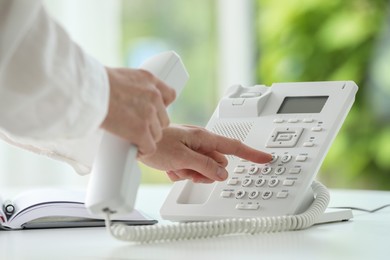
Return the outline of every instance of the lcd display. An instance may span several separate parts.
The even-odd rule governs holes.
[[[292,97],[285,97],[277,113],[279,114],[300,113],[320,113],[326,102],[328,98],[328,96],[306,96],[304,97],[300,96],[294,97],[296,96]]]

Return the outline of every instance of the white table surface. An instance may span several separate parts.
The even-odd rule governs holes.
[[[354,211],[354,218],[347,222],[318,225],[312,227],[307,230],[290,232],[253,235],[228,236],[210,239],[148,244],[135,244],[118,241],[111,237],[104,228],[82,228],[38,230],[6,231],[0,232],[0,259],[99,259],[197,259],[201,260],[212,259],[330,259],[390,259],[390,207],[375,213],[367,213],[359,211]],[[381,205],[390,203],[390,192],[380,191],[331,190],[331,206],[351,206],[371,209]],[[137,201],[137,207],[150,215],[159,218],[158,211],[169,189],[165,186],[141,186]]]

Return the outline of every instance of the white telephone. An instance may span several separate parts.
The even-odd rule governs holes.
[[[358,87],[351,81],[333,82],[277,83],[269,87],[258,85],[252,87],[234,86],[230,88],[220,102],[206,128],[215,133],[240,140],[253,147],[273,154],[273,161],[264,165],[255,164],[232,156],[228,156],[229,163],[227,169],[230,177],[225,181],[208,184],[195,184],[189,181],[184,181],[175,183],[161,210],[162,217],[166,219],[192,223],[182,223],[166,226],[162,225],[135,227],[111,223],[111,214],[116,213],[124,213],[132,210],[139,181],[139,174],[135,162],[136,148],[120,139],[109,135],[103,141],[93,171],[87,193],[86,204],[91,213],[106,216],[106,224],[109,231],[113,236],[121,240],[145,242],[194,238],[201,238],[236,233],[252,233],[292,230],[307,228],[317,222],[348,219],[352,217],[350,210],[340,215],[331,215],[330,219],[321,219],[329,201],[328,190],[321,184],[313,181],[330,146],[348,113],[353,103]],[[174,79],[175,85],[166,82],[180,91],[189,77],[177,54],[170,53],[163,58],[151,59],[144,68],[154,68],[154,74],[162,79]],[[167,64],[177,64],[165,73],[160,73]]]
[[[306,210],[313,200],[313,191],[310,187],[330,146],[348,113],[353,103],[357,87],[352,81],[332,82],[277,83],[269,87],[259,85],[248,87],[237,85],[230,88],[222,99],[206,127],[209,130],[221,135],[237,139],[256,149],[273,154],[273,160],[268,164],[260,165],[229,156],[229,164],[227,168],[230,177],[224,182],[216,182],[212,184],[195,184],[189,181],[175,183],[161,210],[161,215],[166,219],[178,221],[200,221],[224,218],[293,215],[301,213]]]

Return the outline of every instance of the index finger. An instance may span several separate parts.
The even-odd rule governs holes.
[[[246,145],[237,139],[233,139],[217,135],[216,134],[215,143],[215,149],[219,152],[225,154],[234,155],[241,158],[254,162],[263,164],[272,161],[272,155],[252,148]]]

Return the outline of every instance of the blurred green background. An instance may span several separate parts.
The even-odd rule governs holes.
[[[274,0],[255,0],[253,4],[255,36],[256,78],[257,83],[270,85],[274,82],[301,81],[352,80],[360,87],[354,106],[333,145],[320,171],[319,177],[328,187],[335,188],[390,189],[390,54],[389,1],[381,0],[353,0],[349,1],[335,0],[322,1],[318,0],[292,0],[288,1]],[[220,94],[217,85],[217,10],[216,1],[201,0],[193,1],[165,0],[167,1],[146,0],[142,1],[123,1],[122,15],[123,19],[123,41],[122,49],[126,64],[130,66],[137,66],[142,59],[155,52],[167,49],[173,49],[180,53],[191,75],[191,79],[179,99],[171,109],[174,122],[200,125],[204,126],[217,104]],[[169,181],[165,175],[143,166],[143,182],[153,183]]]
[[[180,96],[169,108],[172,122],[204,126],[214,110],[218,100],[216,77],[216,49],[215,2],[206,0],[192,1],[167,0],[163,2],[154,0],[146,0],[142,1],[122,1],[123,33],[123,52],[128,66],[137,67],[144,59],[155,53],[166,50],[175,50],[182,58],[190,75],[190,79]],[[145,166],[141,165],[143,183],[152,183],[171,182],[164,173],[158,171]]]
[[[349,1],[335,0],[328,1],[312,0],[269,1],[257,0],[257,20],[258,44],[260,52],[257,73],[259,82],[268,83],[283,81],[295,81],[354,80],[360,88],[354,106],[333,145],[321,169],[319,178],[330,187],[377,189],[390,189],[390,110],[386,108],[390,100],[390,59],[388,47],[381,49],[381,41],[388,41],[386,46],[390,46],[388,39],[383,39],[385,33],[389,33],[388,1],[380,0],[353,0]],[[381,93],[382,101],[372,92]]]

